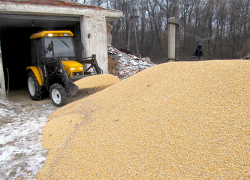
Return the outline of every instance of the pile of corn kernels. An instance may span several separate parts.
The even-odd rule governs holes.
[[[246,179],[250,178],[250,62],[246,60],[215,60],[213,61],[189,62],[172,62],[158,65],[147,69],[92,95],[64,106],[51,114],[43,130],[42,143],[45,148],[49,150],[46,163],[37,176],[42,179]]]

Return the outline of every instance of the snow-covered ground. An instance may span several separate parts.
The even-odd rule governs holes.
[[[41,139],[42,129],[47,120],[47,116],[57,108],[50,103],[42,104],[26,104],[14,103],[6,100],[0,99],[0,164],[0,180],[15,179],[17,178],[22,179],[34,179],[34,177],[39,171],[44,164],[46,160],[46,155],[47,151],[42,147],[40,137]]]
[[[33,180],[46,161],[46,157],[47,151],[42,147],[41,142],[42,129],[47,120],[48,115],[58,108],[53,106],[51,102],[43,100],[39,102],[35,102],[29,99],[25,103],[21,102],[19,103],[2,99],[0,99],[0,180],[18,179],[19,180]],[[147,58],[139,58],[133,55],[124,53],[109,45],[108,47],[108,51],[113,57],[114,55],[118,65],[117,76],[122,80],[144,69],[151,67],[155,65]]]

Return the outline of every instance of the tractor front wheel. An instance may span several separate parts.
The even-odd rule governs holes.
[[[31,70],[28,74],[28,79],[27,77],[28,84],[28,88],[30,96],[32,100],[36,100],[40,101],[42,98],[43,90],[41,86],[39,84],[36,78],[36,77],[32,71]]]
[[[61,107],[65,105],[67,101],[66,102],[67,94],[65,89],[62,85],[55,83],[57,84],[52,84],[54,85],[50,86],[50,98],[54,105],[58,107]]]

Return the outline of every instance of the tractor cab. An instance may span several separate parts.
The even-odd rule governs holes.
[[[42,59],[44,61],[52,59],[56,59],[60,58],[69,78],[75,80],[82,78],[82,75],[84,75],[84,71],[83,66],[82,64],[76,61],[76,56],[74,43],[73,38],[73,33],[70,31],[44,31],[34,34],[30,37],[31,41],[31,49],[32,65],[42,68],[43,64],[41,60]],[[42,70],[40,76],[44,76]]]
[[[66,95],[73,95],[77,92],[78,88],[71,80],[76,80],[84,77],[84,71],[83,64],[76,61],[77,60],[76,56],[74,43],[73,38],[73,33],[70,31],[43,31],[34,34],[30,37],[31,41],[31,66],[26,68],[28,75],[28,87],[30,95],[33,100],[41,100],[46,93],[46,91],[49,92],[53,104],[60,107],[66,104]]]

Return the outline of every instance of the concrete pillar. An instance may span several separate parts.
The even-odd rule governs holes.
[[[107,35],[106,18],[103,16],[96,16],[92,15],[94,16],[81,16],[80,21],[81,37],[81,41],[84,47],[83,53],[83,57],[89,57],[93,55],[91,54],[96,54],[96,57],[98,64],[103,71],[103,73],[108,73],[108,63],[107,42]],[[83,67],[86,68],[88,67]]]
[[[168,61],[174,61],[176,60],[175,53],[175,25],[176,27],[175,21],[175,17],[170,17],[168,20]]]
[[[1,51],[1,38],[0,40],[0,97],[2,97],[6,98],[5,81],[3,67]]]

